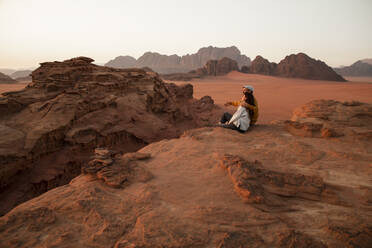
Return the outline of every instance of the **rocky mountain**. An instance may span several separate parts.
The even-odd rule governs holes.
[[[11,74],[10,77],[11,77],[16,80],[20,80],[20,79],[24,80],[26,79],[31,80],[31,76],[32,70],[20,70],[22,71],[17,71]]]
[[[5,68],[0,68],[0,73],[2,73],[9,76],[10,75],[16,71],[17,70]]]
[[[298,53],[287,56],[278,64],[272,63],[260,56],[258,56],[253,60],[249,70],[250,73],[254,73],[268,75],[296,78],[300,78],[316,80],[343,81],[347,81],[339,75],[330,67],[320,60],[316,60],[310,57],[303,53]]]
[[[148,67],[159,73],[165,74],[176,73],[183,73],[203,67],[209,60],[218,60],[226,57],[236,61],[239,67],[250,65],[250,59],[246,56],[241,54],[238,48],[234,46],[231,47],[221,48],[209,46],[199,49],[197,53],[193,54],[188,54],[183,56],[171,55],[170,56],[152,52],[147,52],[138,59],[135,64],[133,58],[129,56],[118,57],[105,65],[117,68],[135,67],[139,68]]]
[[[104,65],[107,66],[115,68],[132,68],[136,67],[136,62],[138,61],[134,58],[130,56],[119,56],[112,60],[111,60]]]
[[[303,53],[297,53],[299,54],[294,54],[287,56],[277,65],[276,74],[280,76],[287,77],[301,78],[317,80],[340,81],[347,81],[339,75],[330,67],[320,60],[316,60],[310,57]]]
[[[6,75],[0,72],[0,83],[16,83],[17,81]]]
[[[372,216],[371,212],[372,188],[370,177],[372,156],[372,105],[355,102],[341,102],[322,100],[312,102],[296,109],[292,121],[258,126],[244,134],[231,130],[215,127],[207,127],[186,131],[180,138],[160,141],[149,145],[136,152],[122,155],[108,149],[95,149],[95,154],[82,168],[82,174],[66,185],[52,190],[19,206],[0,218],[0,247],[214,247],[278,247],[282,248],[368,247],[372,246]]]
[[[361,60],[362,62],[367,63],[372,65],[372,58],[370,59],[365,59]]]
[[[213,104],[213,100],[207,96],[197,100],[193,98],[193,87],[189,84],[179,86],[164,83],[156,73],[138,69],[117,69],[94,65],[91,58],[79,57],[61,62],[45,62],[32,73],[32,82],[22,91],[4,93],[0,100],[0,216],[18,204],[41,194],[50,189],[67,183],[74,177],[80,174],[82,164],[87,163],[96,147],[107,147],[121,153],[135,151],[148,144],[156,141],[178,137],[187,129],[209,125],[216,122],[222,111]]]
[[[249,70],[250,73],[268,75],[275,75],[276,73],[276,69],[277,65],[278,64],[269,62],[269,61],[261,56],[257,56],[252,62],[250,67]]]
[[[343,76],[372,76],[372,63],[370,64],[362,60],[360,60],[349,66],[338,68],[334,68],[335,71],[339,74]]]
[[[202,67],[195,70],[193,70],[187,73],[177,73],[165,74],[161,75],[161,77],[167,80],[184,81],[189,81],[195,78],[201,78],[207,76],[220,76],[225,75],[228,73],[232,71],[238,71],[239,69],[237,62],[229,58],[225,57],[219,60],[210,60]]]

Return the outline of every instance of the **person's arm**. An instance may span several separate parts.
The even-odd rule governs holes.
[[[258,106],[251,105],[245,102],[241,102],[240,105],[241,106],[251,110],[256,111],[257,107]]]
[[[230,101],[232,102],[228,102],[223,105],[227,106],[231,105],[236,107],[240,105],[240,101]]]
[[[243,108],[240,107],[234,114],[228,123],[230,124],[234,122],[235,121],[240,118],[243,111]]]

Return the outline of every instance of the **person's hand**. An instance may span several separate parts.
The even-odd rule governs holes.
[[[225,106],[229,106],[232,105],[232,102],[227,102],[223,105]]]

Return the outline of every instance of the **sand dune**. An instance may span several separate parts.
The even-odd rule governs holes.
[[[215,101],[215,103],[222,105],[229,101],[241,99],[241,87],[245,84],[252,84],[255,88],[255,95],[258,100],[260,111],[258,123],[268,123],[274,120],[283,119],[290,119],[293,109],[312,100],[319,99],[330,99],[342,101],[360,101],[370,103],[372,102],[372,83],[360,82],[340,82],[283,78],[253,74],[245,74],[237,72],[232,72],[227,75],[222,77],[211,77],[202,79],[194,80],[190,82],[194,87],[194,97],[199,98],[205,95],[210,95]],[[233,112],[235,108],[230,106],[228,110]],[[186,82],[174,82],[177,84],[183,84]],[[365,77],[364,81],[369,81]],[[369,82],[372,82],[372,78],[370,78]]]

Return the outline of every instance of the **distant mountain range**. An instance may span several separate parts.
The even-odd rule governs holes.
[[[242,55],[239,49],[234,46],[223,48],[209,46],[199,49],[197,53],[180,56],[176,55],[164,55],[154,52],[147,52],[137,59],[130,56],[119,56],[104,65],[116,68],[128,68],[135,67],[139,68],[148,67],[157,72],[162,74],[177,73],[183,73],[203,67],[209,60],[219,60],[225,57],[235,60],[238,64],[239,68],[243,66],[249,66],[251,62],[250,58],[245,55]]]
[[[372,59],[364,59],[356,62],[349,66],[340,67],[338,68],[334,68],[335,71],[339,74],[343,76],[372,76]]]
[[[11,74],[10,73],[10,77],[16,80],[22,81],[23,80],[31,80],[31,76],[32,70],[20,70],[22,71],[17,71]]]
[[[0,69],[0,73],[2,73],[9,76],[10,75],[15,72],[17,71],[15,69],[1,68]]]
[[[18,82],[7,75],[4,74],[0,72],[0,84],[4,83],[6,84],[11,83],[15,83]]]

